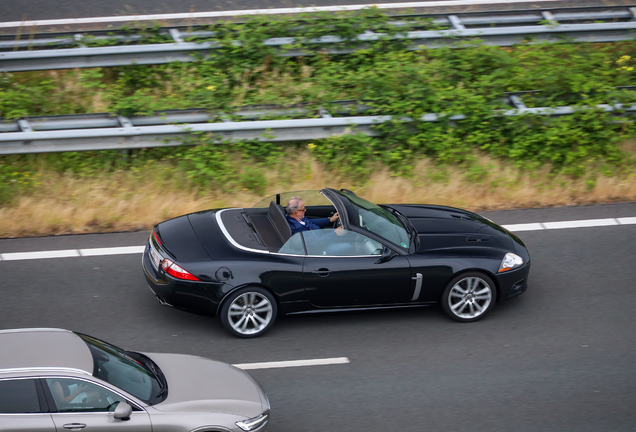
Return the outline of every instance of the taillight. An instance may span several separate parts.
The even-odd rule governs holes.
[[[161,264],[164,271],[176,278],[186,280],[199,281],[199,279],[172,261],[168,259],[164,259]]]
[[[163,245],[162,244],[158,236],[156,231],[153,229],[152,233],[153,233],[155,239],[159,245]]]

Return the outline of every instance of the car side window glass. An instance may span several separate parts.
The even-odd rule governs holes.
[[[46,381],[57,408],[57,412],[106,412],[113,411],[119,402],[125,401],[125,399],[117,394],[101,386],[85,381],[76,379],[56,378],[47,378]]]
[[[278,253],[282,254],[299,255],[305,255],[305,247],[302,238],[301,233],[296,233],[290,237],[287,241],[281,248]]]
[[[382,244],[362,234],[344,229],[321,229],[321,230],[302,231],[307,249],[307,254],[311,256],[357,256],[380,255],[383,249]]]
[[[0,413],[42,413],[39,401],[35,380],[31,379],[13,379],[9,380],[0,380]]]

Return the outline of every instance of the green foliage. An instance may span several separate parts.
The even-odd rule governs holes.
[[[317,160],[325,164],[329,169],[344,169],[352,179],[363,180],[370,174],[368,167],[370,162],[374,160],[375,147],[380,141],[362,134],[353,134],[351,135],[335,136],[308,144],[308,148],[312,154],[316,155]]]
[[[240,106],[255,104],[275,104],[291,107],[303,102],[305,111],[298,117],[318,116],[318,109],[338,100],[358,100],[370,107],[363,115],[393,115],[393,121],[377,126],[377,137],[352,134],[314,141],[306,147],[330,169],[343,169],[354,179],[364,181],[371,166],[380,162],[389,167],[394,174],[410,176],[419,157],[433,157],[440,169],[433,175],[444,181],[446,165],[464,166],[467,178],[477,182],[486,177],[488,168],[477,165],[474,155],[479,151],[514,162],[520,168],[531,169],[548,163],[558,172],[575,177],[584,176],[590,163],[605,174],[624,169],[634,163],[619,149],[618,143],[634,137],[633,120],[618,110],[607,112],[596,105],[636,103],[636,91],[620,87],[634,85],[636,41],[607,44],[522,44],[512,47],[487,46],[473,40],[438,49],[407,50],[403,39],[389,40],[386,36],[398,36],[414,29],[433,29],[430,21],[405,17],[400,27],[378,9],[371,8],[355,13],[314,14],[297,17],[254,17],[242,22],[217,22],[207,28],[215,35],[204,39],[184,31],[187,40],[212,43],[217,46],[196,62],[83,70],[0,74],[0,117],[12,118],[102,110],[121,115],[160,113],[169,109],[206,108],[215,122],[225,118],[239,120],[232,113]],[[217,137],[201,134],[186,140],[192,146],[131,152],[125,159],[119,152],[47,155],[56,169],[84,175],[132,167],[157,160],[170,160],[199,188],[264,190],[265,184],[262,167],[281,166],[282,146],[258,141],[224,142]],[[575,106],[575,115],[556,116],[527,114],[516,116],[504,115],[512,110],[501,98],[504,93],[519,93],[528,107]],[[319,43],[322,36],[338,36],[342,40],[336,48],[346,53],[359,43],[354,39],[367,31],[381,36],[376,41],[368,41],[363,49],[340,55],[326,53],[335,46]],[[160,43],[169,41],[156,24],[145,28],[123,29],[131,35],[142,33],[142,43]],[[283,48],[264,43],[270,38],[291,38]],[[109,45],[112,41],[102,39],[83,43]],[[310,57],[294,57],[294,52],[311,53]],[[436,112],[435,122],[423,116]],[[272,118],[292,118],[292,114]]]
[[[38,186],[41,184],[41,175],[31,168],[28,163],[24,163],[26,158],[22,156],[9,156],[0,158],[0,205],[10,204],[17,194]]]
[[[235,141],[224,141],[218,136],[207,134],[197,134],[184,142],[184,146],[177,148],[175,153],[169,157],[175,160],[178,168],[186,173],[188,179],[201,190],[207,190],[211,187],[227,192],[239,189],[250,190],[260,193],[264,192],[267,183],[262,169],[278,165],[283,169],[282,156],[283,148],[272,143],[255,140]]]

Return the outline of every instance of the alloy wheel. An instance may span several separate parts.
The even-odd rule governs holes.
[[[233,330],[242,335],[250,335],[257,334],[265,330],[270,323],[274,314],[274,309],[272,304],[266,296],[258,292],[248,291],[237,296],[231,303],[227,312],[228,321]]]
[[[488,282],[479,277],[473,276],[463,278],[458,281],[451,287],[447,300],[450,311],[457,317],[463,320],[472,320],[479,317],[487,311],[493,300],[493,289]]]

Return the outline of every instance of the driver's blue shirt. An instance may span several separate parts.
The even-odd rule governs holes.
[[[300,221],[287,215],[286,214],[286,218],[289,224],[291,229],[292,235],[304,231],[315,230],[323,228],[329,225],[330,221],[329,218],[310,219],[303,217]]]

